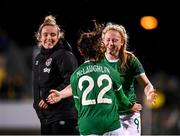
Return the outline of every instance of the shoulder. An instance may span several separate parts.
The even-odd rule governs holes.
[[[81,71],[87,66],[85,65],[87,64],[83,63],[79,65],[73,73],[72,76],[75,76],[79,74],[80,72],[81,74]]]
[[[74,54],[70,51],[68,51],[65,49],[60,49],[56,51],[53,53],[54,58],[55,57],[66,58],[75,58]]]
[[[132,52],[127,52],[129,51],[126,52],[127,56],[127,60],[129,61],[133,61],[136,57]]]
[[[60,49],[54,52],[54,53],[58,55],[74,55],[72,52],[65,49]]]
[[[118,73],[114,68],[106,63],[105,64],[102,60],[98,62],[99,65],[103,67],[109,71],[109,74],[114,73]]]
[[[34,55],[34,60],[39,60],[41,58],[41,54],[39,52],[38,55],[37,53],[35,57]]]
[[[78,71],[82,68],[81,67],[77,67],[73,73],[72,74],[70,78],[70,81],[73,82],[78,78],[77,75]]]
[[[126,52],[127,56],[127,62],[129,63],[140,62],[137,56],[134,56],[136,55],[131,52]]]

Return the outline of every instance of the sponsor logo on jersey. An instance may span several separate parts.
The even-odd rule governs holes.
[[[50,73],[51,68],[47,68],[47,67],[43,69],[44,73],[46,73],[44,72]]]

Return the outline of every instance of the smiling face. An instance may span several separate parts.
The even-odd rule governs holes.
[[[57,27],[55,26],[49,25],[47,25],[43,27],[41,31],[40,38],[41,45],[46,49],[50,49],[54,47],[57,43],[59,39],[59,32]]]
[[[113,56],[114,58],[118,58],[119,52],[121,48],[123,45],[123,41],[119,32],[115,30],[111,30],[107,31],[104,35],[103,42],[106,48],[106,51],[107,55]]]

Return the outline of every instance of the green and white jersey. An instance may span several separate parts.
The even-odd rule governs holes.
[[[135,77],[140,74],[145,73],[144,69],[142,65],[138,59],[137,57],[133,56],[129,57],[131,56],[129,54],[127,61],[125,73],[120,70],[120,66],[121,62],[120,60],[113,61],[107,60],[107,58],[108,57],[104,56],[104,59],[101,61],[108,65],[112,67],[117,71],[120,73],[120,78],[124,79],[123,80],[123,85],[122,83],[123,90],[125,94],[132,103],[137,101],[137,98],[135,93],[134,84]],[[119,110],[119,114],[126,114],[130,113],[130,109],[127,107],[125,107],[120,104]]]
[[[76,109],[77,107],[78,115],[78,125],[81,136],[82,135],[97,134],[102,135],[103,133],[111,131],[120,128],[119,116],[118,111],[118,102],[116,98],[115,91],[116,88],[116,93],[118,93],[125,105],[130,106],[131,106],[131,104],[128,99],[123,92],[121,80],[118,75],[118,74],[119,73],[109,66],[104,65],[100,62],[87,62],[81,65],[80,65],[78,69],[72,74],[70,81],[73,93]]]

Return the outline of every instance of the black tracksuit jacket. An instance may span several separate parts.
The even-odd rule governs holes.
[[[33,89],[34,101],[33,106],[39,118],[41,123],[49,123],[65,119],[77,119],[77,113],[75,109],[74,104],[73,97],[66,98],[55,104],[49,104],[47,109],[40,109],[38,105],[40,101],[42,98],[45,102],[47,97],[50,93],[48,92],[52,89],[55,89],[60,91],[70,84],[70,77],[71,75],[78,66],[78,63],[74,55],[73,55],[71,46],[64,40],[61,40],[60,42],[51,49],[46,49],[42,47],[40,52],[36,57],[33,63]]]

